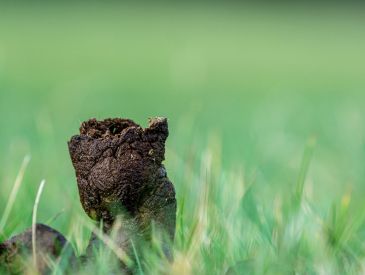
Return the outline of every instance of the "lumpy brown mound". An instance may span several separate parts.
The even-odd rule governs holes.
[[[100,121],[93,119],[83,122],[80,128],[80,135],[73,136],[69,142],[69,151],[76,173],[81,203],[87,214],[94,220],[103,221],[106,226],[111,226],[117,216],[126,212],[132,217],[140,221],[140,225],[148,226],[152,220],[159,221],[165,223],[165,215],[160,213],[168,208],[176,209],[175,192],[172,184],[169,180],[162,162],[164,160],[165,144],[168,134],[168,127],[166,118],[157,117],[149,120],[149,126],[145,129],[128,119],[113,118]],[[173,233],[175,225],[175,220],[169,222],[169,232]]]

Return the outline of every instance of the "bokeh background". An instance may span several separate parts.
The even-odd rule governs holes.
[[[254,182],[256,199],[265,207],[271,208],[280,194],[288,194],[296,182],[300,170],[303,153],[308,143],[316,143],[306,179],[306,191],[312,203],[325,215],[332,204],[350,196],[354,209],[361,207],[365,193],[365,149],[364,145],[365,123],[365,20],[363,7],[359,4],[315,4],[263,3],[259,5],[233,3],[156,3],[40,2],[36,3],[0,4],[0,213],[4,208],[24,156],[32,155],[2,239],[31,225],[31,214],[35,193],[42,178],[47,181],[39,208],[38,219],[43,222],[52,221],[51,225],[67,235],[78,214],[84,215],[79,202],[75,177],[68,153],[67,140],[76,133],[81,122],[89,118],[128,117],[146,127],[148,117],[165,116],[169,118],[170,136],[168,140],[166,165],[171,179],[175,182],[179,199],[186,194],[187,186],[200,185],[190,173],[199,171],[207,151],[212,152],[212,161],[216,163],[217,177],[225,177],[232,171],[239,173],[245,182]],[[228,180],[224,195],[231,197]]]

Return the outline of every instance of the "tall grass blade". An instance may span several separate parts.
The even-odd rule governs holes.
[[[3,214],[0,223],[0,233],[2,233],[6,224],[11,211],[15,201],[17,194],[19,190],[24,177],[25,171],[29,163],[31,158],[30,155],[26,155],[23,160],[19,171],[16,178],[12,189],[7,203]]]
[[[32,222],[32,246],[33,260],[33,264],[37,271],[37,263],[36,244],[36,228],[37,212],[40,199],[45,184],[45,180],[42,180],[38,189],[34,205],[33,209]]]
[[[138,255],[137,251],[134,244],[133,240],[131,240],[131,244],[132,246],[133,252],[135,256],[138,269],[138,274],[140,275],[144,275],[144,272],[143,272],[139,256]]]
[[[316,143],[316,139],[313,137],[308,140],[308,141],[304,151],[303,157],[301,162],[299,175],[296,184],[295,196],[296,200],[296,201],[299,205],[303,197],[304,187],[306,177],[309,169],[310,163],[312,159],[313,154]]]

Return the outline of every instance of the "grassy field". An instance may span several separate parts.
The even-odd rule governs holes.
[[[160,260],[157,254],[150,253],[141,263],[143,273],[192,274],[222,274],[226,271],[251,274],[355,274],[365,272],[365,76],[365,19],[362,6],[242,6],[235,4],[218,5],[98,4],[71,4],[0,5],[0,216],[2,223],[0,241],[31,226],[32,209],[40,180],[47,180],[38,210],[38,221],[49,224],[67,236],[79,255],[85,250],[90,232],[79,220],[88,220],[80,205],[74,172],[68,153],[67,142],[71,136],[77,133],[80,122],[88,118],[129,117],[146,127],[148,117],[165,116],[169,118],[170,136],[167,143],[166,167],[170,178],[177,188],[178,213],[174,264]],[[26,156],[32,156],[7,220],[3,215],[22,162]],[[106,273],[109,267],[102,258],[87,273]]]

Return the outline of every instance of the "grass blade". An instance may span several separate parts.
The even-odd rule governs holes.
[[[37,267],[37,263],[36,246],[36,228],[37,212],[41,194],[42,194],[45,183],[45,180],[42,180],[39,186],[36,197],[33,209],[32,222],[32,246],[33,260],[33,264],[35,268]]]
[[[304,190],[304,185],[305,181],[309,168],[310,163],[312,159],[313,154],[316,143],[316,139],[313,137],[308,140],[308,141],[304,151],[303,157],[301,162],[300,171],[297,181],[296,185],[295,196],[298,203],[300,203],[302,199]]]
[[[140,275],[144,275],[144,272],[143,272],[139,256],[138,255],[137,251],[134,244],[133,240],[131,240],[131,244],[132,246],[133,252],[135,256],[136,261],[138,269],[138,274]]]
[[[5,226],[15,201],[17,194],[19,190],[24,177],[25,171],[31,159],[29,155],[26,155],[24,158],[19,171],[16,178],[12,189],[6,206],[0,222],[0,233],[2,233]]]

